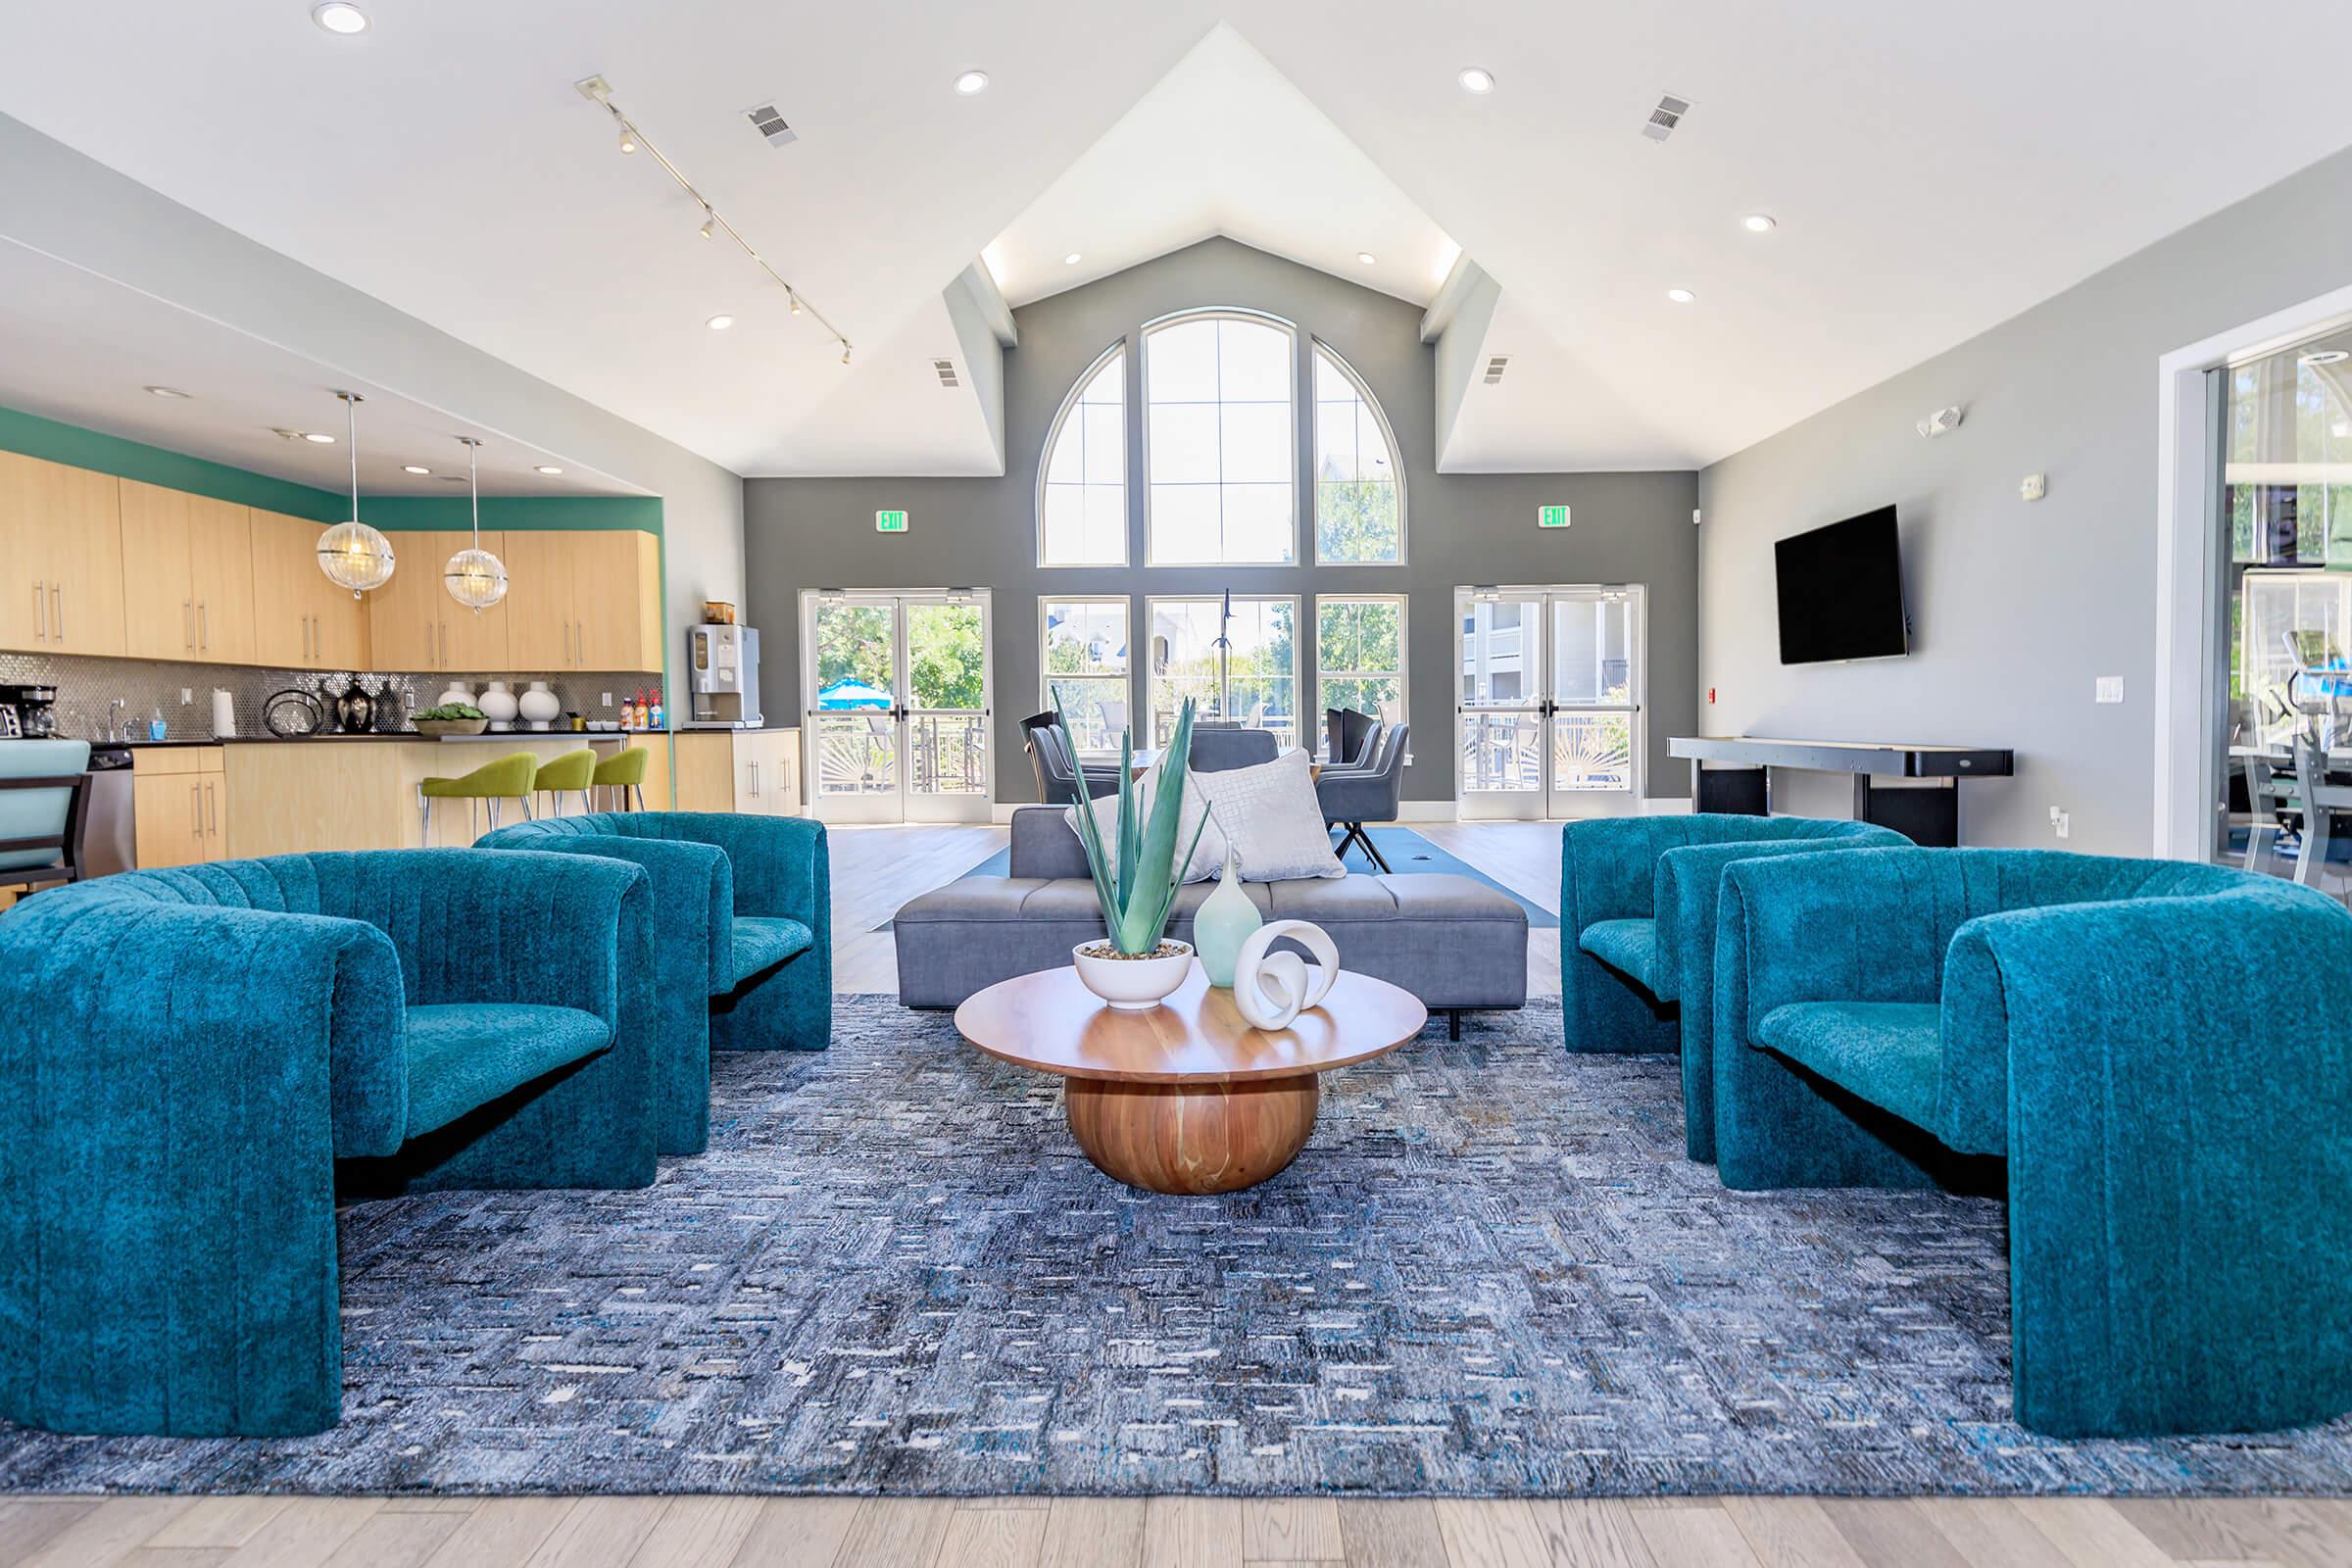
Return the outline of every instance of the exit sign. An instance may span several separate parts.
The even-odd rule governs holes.
[[[903,533],[908,530],[908,514],[903,510],[878,510],[875,514],[875,526],[878,533]]]
[[[1565,528],[1570,526],[1570,507],[1563,505],[1547,505],[1539,507],[1539,527],[1544,528]]]

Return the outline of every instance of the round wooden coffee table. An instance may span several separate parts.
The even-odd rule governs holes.
[[[1397,986],[1358,973],[1343,972],[1323,1003],[1281,1031],[1261,1032],[1241,1016],[1229,990],[1212,989],[1197,960],[1185,984],[1159,1007],[1147,1011],[1114,1011],[1082,986],[1072,966],[1035,973],[991,986],[968,999],[955,1012],[958,1032],[983,1053],[1012,1064],[1063,1076],[1066,1120],[1078,1144],[1102,1171],[1132,1186],[1162,1194],[1197,1195],[1235,1191],[1266,1180],[1292,1163],[1312,1131],[1319,1098],[1318,1073],[1379,1056],[1417,1035],[1428,1019],[1424,1004]]]

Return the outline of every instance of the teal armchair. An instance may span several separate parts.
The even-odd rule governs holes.
[[[1863,822],[1716,813],[1596,819],[1566,824],[1562,840],[1561,965],[1566,1045],[1574,1053],[1681,1053],[1687,1152],[1694,1161],[1715,1159],[1713,1090],[1714,1014],[1711,1001],[1717,899],[1725,867],[1743,859],[1835,849],[1907,845],[1910,841],[1892,830]]]
[[[1725,874],[1715,980],[1719,1171],[1730,1188],[1995,1186],[2009,1199],[2014,1401],[2023,1424],[2060,1437],[2262,1430],[2328,1419],[2352,1403],[2352,913],[2315,891],[2223,867],[2029,851],[1886,849],[1740,862]]]
[[[708,1143],[710,1051],[720,1050],[821,1050],[829,1045],[832,1010],[829,862],[824,827],[812,820],[727,813],[630,811],[549,818],[501,828],[478,840],[479,847],[614,858],[643,866],[653,879],[655,903],[662,912],[654,961],[659,1017],[656,1067],[660,1147],[663,1153],[699,1153]]]
[[[466,850],[314,855],[119,874],[40,894],[0,920],[0,1415],[28,1426],[82,1433],[283,1437],[333,1427],[341,1395],[335,1214],[338,1200],[447,1188],[642,1187],[656,1174],[651,1088],[650,892],[644,872],[621,864]]]

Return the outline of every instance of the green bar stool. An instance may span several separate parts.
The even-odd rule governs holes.
[[[592,782],[596,789],[610,789],[617,792],[617,808],[644,810],[643,787],[650,756],[646,748],[630,745],[601,761],[595,766]],[[637,797],[634,808],[627,804],[632,789]]]
[[[539,763],[533,787],[535,791],[552,794],[554,814],[563,815],[563,792],[571,791],[579,793],[582,810],[587,809],[588,796],[597,769],[598,758],[592,749],[584,748]]]
[[[538,769],[535,757],[528,753],[517,753],[497,760],[459,777],[426,777],[418,786],[423,842],[430,847],[430,820],[432,802],[438,799],[463,799],[468,803],[469,829],[474,826],[474,803],[487,801],[491,829],[497,829],[499,802],[510,799],[519,800],[525,818],[533,818],[531,797]]]

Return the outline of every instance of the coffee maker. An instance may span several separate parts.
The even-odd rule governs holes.
[[[0,738],[46,739],[56,735],[55,706],[58,695],[56,688],[43,685],[0,685]]]

